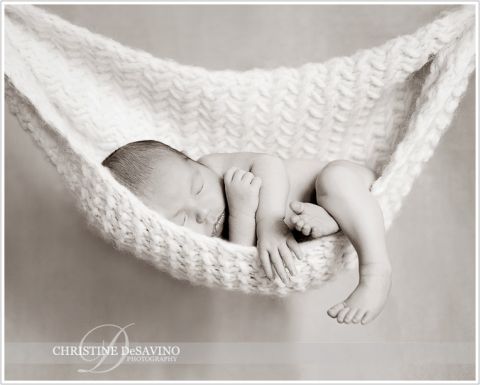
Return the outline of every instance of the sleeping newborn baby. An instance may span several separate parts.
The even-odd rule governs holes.
[[[355,290],[343,301],[330,308],[327,313],[341,323],[369,323],[380,313],[386,301],[391,286],[391,266],[388,260],[382,212],[369,189],[375,177],[371,170],[349,161],[324,162],[317,160],[290,159],[285,161],[271,155],[256,153],[231,153],[206,155],[196,161],[163,143],[149,140],[130,143],[118,149],[106,158],[102,164],[110,169],[115,178],[139,197],[145,204],[173,222],[208,236],[221,237],[242,245],[257,246],[259,257],[268,278],[275,279],[275,272],[285,284],[289,284],[289,276],[297,273],[294,259],[303,257],[292,231],[302,233],[304,237],[317,238],[334,233],[341,229],[351,241],[359,256],[359,282]]]

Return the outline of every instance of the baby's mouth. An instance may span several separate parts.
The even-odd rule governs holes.
[[[223,224],[225,216],[225,211],[222,211],[214,224],[211,236],[213,237],[217,237],[220,236],[221,232],[221,225]]]

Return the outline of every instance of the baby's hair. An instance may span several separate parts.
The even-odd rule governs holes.
[[[149,178],[153,169],[154,163],[159,160],[172,156],[176,156],[186,160],[190,159],[188,156],[164,143],[153,140],[143,140],[129,143],[119,148],[110,154],[107,158],[103,160],[102,165],[110,169],[115,178],[121,183],[136,193],[139,193],[143,182]]]

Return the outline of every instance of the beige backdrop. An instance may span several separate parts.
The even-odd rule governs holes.
[[[339,325],[325,314],[326,309],[348,294],[355,285],[355,272],[346,272],[320,290],[281,299],[258,297],[192,286],[157,271],[129,255],[119,253],[90,230],[74,207],[74,202],[54,169],[10,114],[6,114],[6,189],[5,193],[6,291],[6,342],[31,342],[78,341],[90,328],[103,323],[136,324],[129,329],[129,338],[136,342],[286,342],[290,343],[331,342],[345,349],[345,356],[324,355],[328,345],[317,345],[320,354],[312,356],[310,364],[273,365],[124,365],[105,375],[76,374],[76,367],[56,365],[18,365],[6,362],[6,379],[292,379],[474,379],[473,341],[475,336],[474,183],[475,138],[474,119],[474,77],[452,125],[416,184],[388,235],[388,243],[394,268],[394,282],[391,296],[383,313],[374,323],[364,327]],[[73,22],[133,47],[144,49],[154,55],[213,69],[233,68],[241,70],[253,67],[296,66],[308,61],[322,61],[337,55],[349,55],[358,49],[377,45],[400,34],[412,32],[449,6],[365,6],[361,5],[347,6],[116,6],[42,6]],[[436,342],[440,359],[427,350],[421,359],[399,348],[417,348]],[[452,343],[456,343],[459,351],[444,355]],[[364,353],[373,347],[378,350],[376,354]]]

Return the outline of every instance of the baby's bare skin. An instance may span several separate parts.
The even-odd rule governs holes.
[[[252,245],[256,245],[256,236],[255,231],[256,227],[255,220],[255,216],[258,206],[261,183],[261,179],[255,176],[250,172],[233,167],[225,172],[224,179],[225,191],[228,204],[229,216],[229,240],[234,243]]]
[[[341,228],[352,242],[359,255],[359,283],[357,287],[347,299],[330,308],[327,313],[341,323],[360,323],[365,324],[376,318],[383,308],[390,290],[391,280],[391,269],[387,254],[382,214],[378,205],[369,191],[374,175],[370,170],[350,162],[340,161],[327,164],[318,160],[294,160],[283,161],[284,173],[279,177],[287,180],[289,187],[285,196],[282,217],[290,229],[295,229],[307,236],[315,238],[334,233]],[[256,167],[265,174],[258,175],[250,161],[256,154],[240,153],[242,154],[220,154],[204,157],[200,161],[222,175],[228,172],[232,173],[240,169],[262,179],[262,190],[267,185],[278,186],[281,193],[284,186],[275,178],[275,172],[282,173],[278,164],[268,172],[268,168]],[[291,274],[295,273],[292,258],[281,258]],[[277,264],[275,266],[278,275],[287,282]],[[257,235],[262,236],[262,231],[258,231],[259,221],[257,210]],[[278,190],[270,189],[269,197]],[[262,197],[260,193],[259,211],[262,205]],[[286,234],[284,229],[277,234]],[[292,247],[290,251],[297,254]],[[229,191],[226,184],[227,197]]]
[[[358,252],[360,265],[358,286],[348,298],[329,309],[328,314],[339,322],[368,323],[379,314],[385,303],[390,287],[390,266],[387,255],[382,214],[369,189],[374,179],[373,173],[364,167],[346,161],[324,162],[316,160],[282,160],[272,155],[253,153],[209,154],[196,161],[180,156],[172,156],[158,160],[153,166],[149,180],[143,183],[141,197],[146,204],[174,223],[208,236],[221,236],[228,229],[227,237],[230,241],[245,245],[256,245],[261,263],[268,278],[275,279],[274,272],[286,285],[290,283],[289,275],[296,275],[295,258],[302,259],[302,251],[293,235],[293,229],[313,238],[334,233],[341,228]]]

